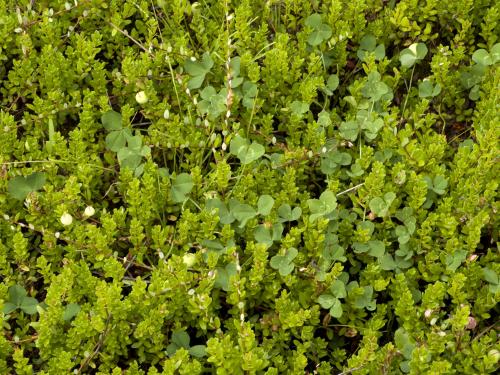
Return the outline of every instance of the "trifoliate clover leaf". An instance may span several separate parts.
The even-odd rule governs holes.
[[[238,157],[243,165],[248,164],[252,162],[257,160],[264,155],[265,151],[265,147],[255,141],[250,144],[245,138],[239,136],[235,136],[231,141],[230,146],[230,153]]]
[[[411,47],[405,49],[401,51],[399,58],[402,66],[406,68],[410,68],[417,62],[425,58],[427,54],[428,50],[425,44],[421,43],[415,43],[409,46]]]
[[[10,180],[8,184],[8,191],[9,195],[16,199],[21,201],[25,199],[28,194],[36,191],[42,188],[46,181],[46,174],[41,172],[35,172],[28,176],[17,176]]]
[[[22,310],[27,314],[32,315],[37,313],[37,309],[38,301],[34,298],[28,296],[26,291],[21,285],[15,285],[9,288],[9,299],[4,305],[3,310],[2,310],[4,314],[8,314],[18,309]]]
[[[385,48],[384,44],[380,44],[377,46],[375,37],[370,34],[363,36],[360,42],[360,47],[357,52],[357,56],[361,61],[365,61],[368,54],[373,53],[376,60],[382,60],[385,56]]]
[[[187,86],[191,90],[201,87],[205,78],[206,74],[209,73],[214,64],[213,60],[211,58],[209,53],[205,52],[201,60],[202,61],[194,61],[191,59],[186,60],[184,67],[185,71],[192,77],[188,82]]]
[[[220,223],[224,225],[229,224],[230,224],[235,221],[235,219],[226,206],[220,199],[216,198],[207,201],[206,205],[206,209],[211,210],[215,208],[218,209],[218,212]]]
[[[170,191],[172,199],[174,203],[181,203],[186,199],[186,195],[191,191],[194,185],[192,177],[186,173],[180,173],[175,179],[172,184]]]
[[[369,206],[372,212],[374,212],[377,216],[381,217],[385,217],[387,214],[390,207],[396,196],[393,192],[389,192],[385,194],[383,198],[379,197],[375,197],[370,201]]]
[[[345,298],[347,295],[347,293],[344,282],[342,282],[342,280],[337,279],[332,283],[330,287],[330,291],[334,297],[338,298]]]
[[[341,137],[347,140],[351,141],[355,141],[359,135],[360,127],[357,121],[344,121],[346,122],[342,122],[339,128],[340,133]]]
[[[336,299],[333,295],[329,294],[323,294],[319,296],[317,301],[321,306],[321,307],[325,309],[329,309],[333,304]]]
[[[324,110],[323,110],[318,114],[318,118],[317,122],[321,127],[325,128],[329,127],[332,123],[332,121],[328,112]]]
[[[122,129],[122,118],[121,114],[115,111],[111,110],[102,115],[101,117],[101,121],[104,127],[107,131],[111,131],[118,130]]]
[[[129,139],[133,136],[129,128],[124,128],[123,129],[111,131],[106,137],[105,142],[108,149],[114,152],[117,152],[124,148],[128,139]]]
[[[233,261],[225,266],[225,268],[220,268],[222,267],[217,268],[217,272],[214,284],[214,286],[223,290],[227,292],[232,289],[230,282],[231,277],[237,274],[237,270],[236,265]]]
[[[290,104],[290,108],[293,114],[300,116],[304,115],[309,109],[309,105],[310,104],[299,101],[294,101]]]
[[[293,261],[298,254],[297,249],[293,248],[289,248],[285,254],[286,255],[276,255],[271,258],[270,263],[271,267],[278,270],[281,276],[287,276],[293,271],[294,267]]]
[[[328,190],[321,194],[320,199],[310,199],[307,201],[311,214],[309,218],[309,222],[313,222],[320,217],[324,216],[332,212],[337,206],[336,197],[334,193]]]
[[[332,151],[334,152],[329,152],[323,155],[321,159],[321,172],[328,175],[333,173],[341,166],[346,166],[351,164],[352,158],[350,154],[343,152]]]
[[[312,46],[316,46],[320,44],[324,41],[331,37],[332,31],[331,27],[329,25],[322,23],[321,15],[316,13],[311,15],[306,19],[305,24],[309,27],[313,29],[307,40],[308,44]]]
[[[299,219],[302,213],[302,209],[300,207],[296,207],[292,210],[291,206],[287,204],[282,204],[278,209],[279,221],[282,222],[294,221]]]
[[[494,62],[492,57],[488,52],[487,50],[483,49],[479,49],[474,52],[472,56],[472,60],[478,64],[480,64],[486,66],[492,65]]]
[[[238,202],[232,205],[230,203],[230,209],[231,213],[240,223],[239,227],[242,228],[246,225],[247,221],[253,218],[257,215],[257,211],[251,206],[247,204],[242,204]]]

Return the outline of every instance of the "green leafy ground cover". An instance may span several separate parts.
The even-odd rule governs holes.
[[[134,0],[0,0],[0,323],[0,374],[341,374],[488,374],[498,370],[499,283],[498,220],[500,49],[499,3],[489,0],[429,1],[331,0],[244,0],[238,1]]]

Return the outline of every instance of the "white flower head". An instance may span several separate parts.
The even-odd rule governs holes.
[[[72,224],[73,219],[71,215],[69,213],[65,212],[60,218],[61,223],[66,226],[68,226]]]
[[[135,97],[136,101],[140,104],[144,104],[148,102],[148,98],[145,92],[143,91],[139,91],[136,95]]]
[[[196,258],[195,254],[189,253],[188,253],[183,256],[183,261],[185,265],[186,263],[187,267],[189,267],[193,266],[196,262]]]
[[[84,215],[87,217],[93,216],[95,213],[95,209],[91,206],[87,206],[84,211]]]

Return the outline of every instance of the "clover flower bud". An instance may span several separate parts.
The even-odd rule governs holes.
[[[89,217],[94,215],[95,213],[95,209],[91,206],[87,206],[84,211],[84,216]]]
[[[61,223],[66,226],[68,226],[72,224],[73,219],[71,215],[69,213],[65,212],[60,218]]]
[[[136,95],[135,97],[136,101],[140,104],[144,104],[148,102],[148,98],[145,92],[143,91],[139,91]]]

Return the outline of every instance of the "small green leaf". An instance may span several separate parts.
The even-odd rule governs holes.
[[[329,312],[331,316],[338,319],[339,318],[343,315],[343,311],[341,302],[339,299],[335,299],[335,300],[332,305]]]
[[[398,349],[402,352],[403,356],[407,359],[412,359],[412,353],[415,347],[414,341],[407,333],[404,328],[401,327],[396,330],[394,337],[395,343]]]
[[[490,55],[493,62],[494,63],[498,63],[496,62],[500,61],[500,43],[495,43],[497,44],[493,45],[490,51]]]
[[[445,194],[448,183],[446,178],[444,176],[438,175],[434,177],[432,189],[435,193],[441,195]]]
[[[321,15],[317,13],[314,13],[307,17],[305,21],[305,25],[314,29],[318,29],[322,24]]]
[[[204,81],[205,77],[205,75],[198,75],[193,77],[188,81],[187,86],[187,88],[190,90],[194,90],[200,88],[202,85]]]
[[[380,265],[383,270],[389,271],[393,270],[397,268],[397,266],[391,254],[386,254],[378,260]]]
[[[279,268],[279,272],[282,277],[286,276],[292,273],[294,268],[294,264],[292,263],[282,263]]]
[[[274,200],[271,196],[267,195],[263,195],[259,197],[258,204],[258,214],[265,216],[269,215],[271,211],[274,204]]]
[[[298,116],[301,116],[305,114],[309,109],[309,104],[303,102],[297,101],[293,101],[290,105],[291,112]]]
[[[70,303],[65,307],[63,315],[63,320],[68,321],[69,321],[78,314],[78,313],[81,309],[81,308],[78,304],[74,303]]]
[[[376,60],[382,60],[385,56],[385,45],[383,44],[379,44],[375,49],[373,52]]]
[[[19,307],[22,310],[26,313],[32,315],[37,313],[37,308],[38,302],[35,298],[29,297],[24,297]]]
[[[230,278],[237,274],[236,263],[232,262],[227,264],[225,268],[217,267],[217,274],[215,279],[214,286],[228,292],[232,290],[232,287],[230,283]]]
[[[10,302],[5,302],[3,306],[2,312],[5,314],[9,314],[14,311],[19,307],[15,304]]]
[[[438,96],[441,91],[441,86],[438,84],[434,85],[428,80],[426,79],[419,83],[418,87],[419,93],[419,97],[424,98]]]
[[[252,142],[252,144],[248,145],[249,142],[244,138],[237,135],[236,137],[231,140],[230,149],[230,153],[238,157],[243,165],[249,164],[263,156],[265,152],[265,147],[256,142]]]
[[[292,262],[298,254],[298,250],[296,248],[292,247],[288,249],[286,254],[285,256],[288,262]]]
[[[206,356],[206,346],[204,345],[196,345],[189,348],[189,352],[193,357],[200,358]]]
[[[361,39],[360,44],[360,48],[367,51],[373,51],[376,47],[376,37],[371,34],[367,34]]]
[[[209,210],[216,208],[218,209],[218,216],[219,214],[220,223],[224,225],[233,223],[235,220],[234,216],[232,215],[224,203],[217,198],[207,200],[206,204],[206,208]]]
[[[329,90],[334,91],[338,88],[339,84],[339,79],[338,75],[334,74],[330,75],[327,81],[327,83],[326,85]]]
[[[398,237],[398,242],[401,244],[405,244],[410,240],[411,236],[406,226],[397,226],[395,230],[395,232]]]
[[[369,98],[375,102],[380,100],[386,95],[392,92],[389,86],[382,81],[381,80],[381,75],[377,72],[372,72],[368,75],[368,79],[362,90],[363,97]]]
[[[472,60],[478,64],[485,65],[483,66],[488,66],[493,64],[493,59],[489,53],[484,49],[480,49],[476,51],[475,51],[472,56]]]
[[[21,286],[16,284],[16,285],[10,287],[9,290],[9,301],[19,307],[21,304],[24,298],[27,297],[27,293],[25,289]]]
[[[104,127],[107,131],[114,131],[121,130],[122,128],[122,118],[121,114],[115,111],[111,110],[102,115],[101,120],[102,123]]]
[[[270,259],[270,263],[271,267],[275,269],[279,269],[282,263],[286,263],[286,257],[282,255],[279,255],[277,254]]]
[[[385,217],[387,214],[389,210],[392,203],[396,197],[396,196],[393,192],[389,192],[385,194],[383,198],[379,197],[375,197],[369,202],[369,206],[372,212],[374,212],[377,216],[381,217]]]
[[[177,346],[177,347],[182,348],[189,349],[190,339],[189,335],[184,331],[175,331],[172,333],[171,342]]]
[[[192,177],[186,173],[182,173],[177,176],[172,184],[170,191],[172,199],[174,203],[181,203],[186,199],[186,195],[191,191],[194,185]]]
[[[323,155],[321,159],[321,169],[322,173],[327,174],[331,174],[335,172],[340,166],[346,166],[351,164],[352,160],[351,155],[345,152],[341,152],[333,151],[334,152],[329,152]]]
[[[428,50],[425,44],[421,43],[415,43],[409,46],[411,47],[405,49],[401,51],[400,56],[400,61],[402,66],[407,68],[411,67],[418,61],[424,59],[427,54]]]
[[[205,52],[203,56],[201,61],[193,61],[190,59],[186,60],[184,67],[185,71],[192,77],[188,83],[188,87],[190,90],[199,88],[202,85],[207,73],[209,73],[214,64],[213,60],[211,58],[209,53]]]
[[[310,199],[307,201],[309,208],[312,213],[309,218],[310,222],[314,222],[318,218],[322,216],[326,215],[332,212],[337,206],[336,197],[334,193],[328,190],[321,194],[320,199]]]
[[[316,46],[320,44],[324,41],[330,38],[332,34],[332,30],[331,27],[325,24],[322,24],[322,25],[311,33],[308,38],[307,41],[311,46]]]
[[[111,131],[106,137],[105,142],[108,149],[114,152],[118,152],[121,149],[125,147],[127,140],[131,138],[132,136],[131,130],[127,128],[115,131]]]
[[[342,122],[339,128],[340,133],[341,137],[347,140],[351,141],[355,141],[359,135],[360,127],[356,121],[348,121],[346,122]]]
[[[329,127],[332,123],[332,121],[328,112],[324,110],[323,110],[318,114],[318,118],[317,122],[321,127],[325,128]]]
[[[292,272],[294,268],[293,259],[297,256],[298,252],[296,248],[291,248],[287,250],[286,255],[276,255],[271,258],[270,263],[271,267],[278,270],[281,276],[287,276]]]
[[[296,207],[292,210],[289,204],[282,204],[278,209],[278,214],[280,218],[279,221],[281,222],[294,221],[299,219],[302,213],[302,211],[300,207]]]
[[[240,226],[238,227],[242,228],[246,225],[247,221],[253,218],[257,215],[257,213],[254,208],[247,204],[236,203],[231,209],[231,214],[240,222]]]
[[[262,243],[267,245],[268,246],[272,245],[273,241],[271,230],[272,229],[265,227],[267,226],[260,224],[262,225],[257,226],[257,227],[254,232],[254,238],[258,243]]]
[[[363,289],[363,294],[355,299],[354,303],[354,307],[361,309],[365,308],[371,311],[375,308],[374,304],[374,300],[372,300],[373,291],[373,287],[371,286],[364,286]]]
[[[331,307],[337,299],[332,295],[330,294],[323,294],[319,296],[317,301],[320,304],[322,308],[327,309],[331,308]]]
[[[35,172],[28,176],[17,176],[10,180],[8,184],[8,193],[14,198],[21,201],[24,200],[29,193],[34,192],[42,188],[46,181],[46,177],[45,173],[39,172]]]
[[[482,267],[483,276],[483,280],[487,281],[489,283],[494,285],[498,285],[499,283],[499,279],[497,273],[493,270],[490,269],[486,267],[484,267],[483,269]]]
[[[345,284],[340,280],[338,279],[334,281],[330,287],[330,290],[335,297],[338,298],[344,298],[347,296],[347,292],[345,286]]]
[[[370,249],[368,253],[368,255],[373,256],[377,258],[379,258],[383,256],[385,252],[385,246],[383,242],[379,240],[372,240],[368,242],[368,244]]]
[[[448,271],[455,272],[465,260],[467,256],[467,251],[462,249],[463,250],[457,250],[452,254],[447,254],[446,257],[446,268]]]

